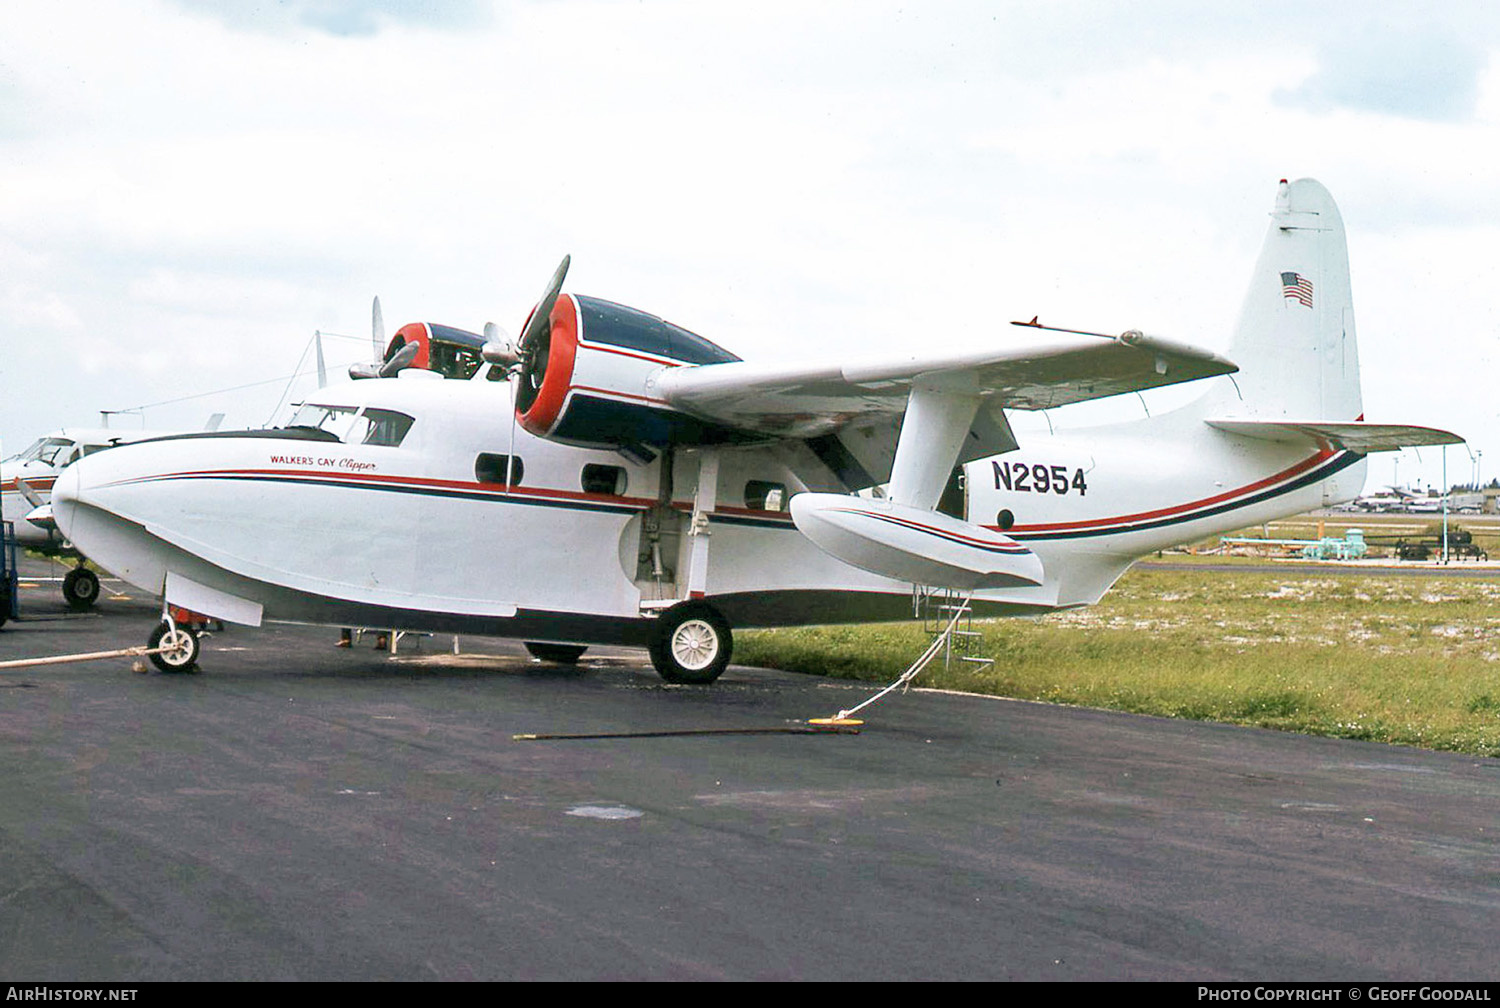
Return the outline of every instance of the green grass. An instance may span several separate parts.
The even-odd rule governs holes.
[[[974,621],[984,636],[975,653],[997,660],[988,670],[939,660],[918,679],[919,685],[1021,698],[1500,756],[1500,582],[1380,576],[1320,576],[1303,572],[1191,572],[1135,568],[1096,607],[1037,618]],[[917,623],[766,630],[736,635],[736,662],[887,683],[901,673],[929,641]]]

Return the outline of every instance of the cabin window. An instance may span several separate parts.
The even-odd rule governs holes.
[[[112,444],[90,444],[83,447],[83,455],[86,457],[100,451],[105,450],[115,446]]]
[[[392,410],[368,408],[361,415],[366,427],[361,443],[368,445],[399,447],[414,422],[414,417]],[[357,425],[353,433],[357,434],[359,430]]]
[[[481,483],[515,486],[522,483],[524,471],[522,459],[518,456],[490,453],[480,453],[476,460],[475,467],[476,480]]]
[[[751,480],[746,483],[744,490],[744,502],[746,507],[753,510],[785,511],[787,499],[786,488],[784,483],[758,480]]]
[[[624,467],[602,464],[588,464],[583,467],[581,474],[581,486],[585,493],[620,496],[624,493],[627,485],[627,475]]]
[[[937,503],[935,511],[962,520],[967,520],[966,488],[964,470],[961,464],[953,469]]]
[[[1001,531],[1007,531],[1015,525],[1015,517],[1012,511],[1008,509],[1001,509],[997,515],[997,524]]]

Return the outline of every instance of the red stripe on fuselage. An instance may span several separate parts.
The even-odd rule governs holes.
[[[56,477],[23,477],[19,478],[35,491],[50,490],[56,481]],[[0,491],[17,492],[18,488],[15,480],[9,480],[0,485]]]
[[[115,486],[162,480],[191,479],[250,479],[268,477],[297,480],[308,479],[351,486],[368,485],[455,490],[469,492],[480,491],[538,498],[607,503],[647,509],[656,503],[654,498],[630,497],[557,489],[465,481],[350,472],[324,469],[229,469],[225,470],[199,470],[165,473],[119,481],[108,485]],[[691,509],[691,501],[679,501],[671,505],[683,509]]]
[[[1255,492],[1296,477],[1333,457],[1337,453],[1330,448],[1323,448],[1316,454],[1278,473],[1242,487],[1207,498],[1155,510],[1107,518],[1097,518],[1074,522],[1016,525],[1004,532],[1011,534],[1051,531],[1072,531],[1098,528],[1103,526],[1161,519],[1205,507],[1209,507]],[[998,525],[984,526],[998,530]]]

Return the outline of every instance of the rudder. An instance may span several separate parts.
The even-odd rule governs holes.
[[[1220,389],[1209,409],[1222,415],[1267,419],[1352,421],[1363,415],[1346,237],[1342,218],[1328,190],[1315,180],[1281,181],[1271,222],[1227,355],[1241,367],[1232,388]]]

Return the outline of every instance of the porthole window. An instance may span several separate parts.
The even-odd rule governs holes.
[[[746,483],[744,490],[744,506],[752,510],[785,511],[787,501],[786,487],[783,483],[758,480],[751,480]]]
[[[476,480],[481,483],[512,486],[521,484],[523,480],[524,466],[521,457],[506,454],[482,453],[476,458],[475,469]]]
[[[627,474],[623,467],[611,465],[590,463],[583,466],[581,474],[581,486],[585,493],[618,496],[624,494],[627,483]]]
[[[1013,527],[1015,523],[1015,517],[1012,511],[1008,509],[1002,509],[997,516],[997,522],[998,526],[1002,531],[1006,531]]]

